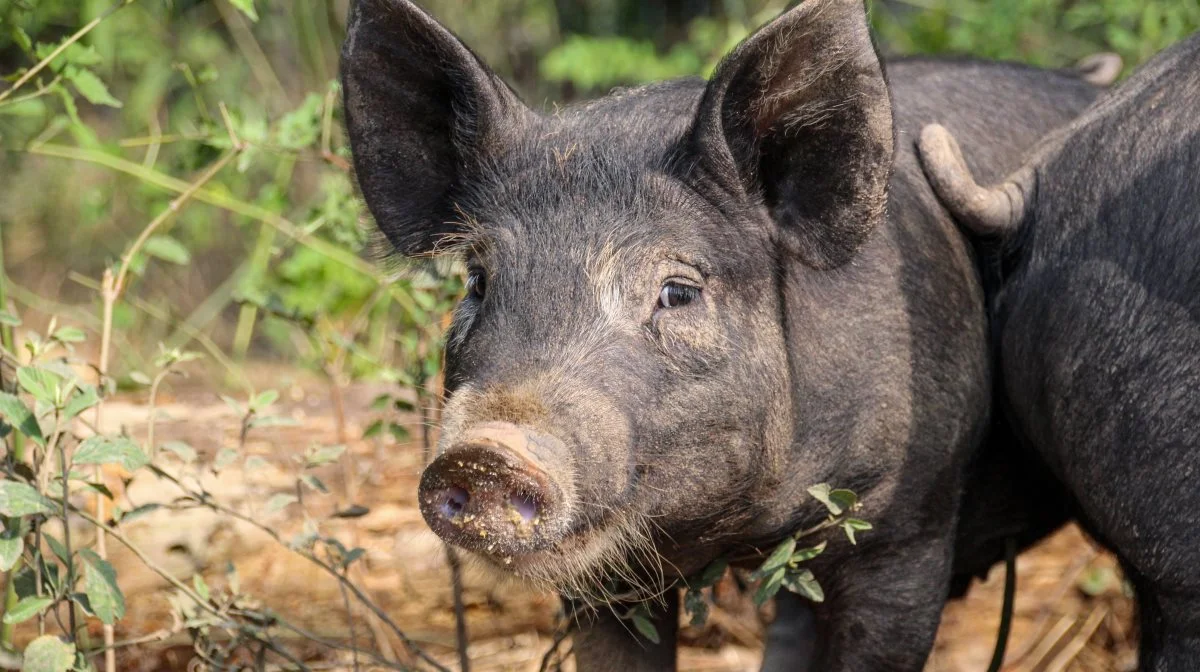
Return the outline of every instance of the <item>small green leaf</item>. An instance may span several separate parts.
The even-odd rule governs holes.
[[[149,255],[177,265],[187,265],[191,259],[191,254],[178,240],[166,235],[155,235],[146,240],[143,250]]]
[[[822,542],[816,546],[798,550],[791,557],[789,564],[793,565],[810,560],[820,555],[826,548],[828,542]]]
[[[294,495],[283,493],[279,493],[269,498],[265,506],[266,513],[274,513],[282,510],[299,499]]]
[[[0,415],[7,423],[39,445],[45,447],[45,441],[40,428],[33,413],[17,396],[0,391]]]
[[[76,392],[67,402],[63,411],[64,420],[69,420],[77,416],[84,411],[95,406],[100,400],[98,391],[94,386],[87,384],[81,384]]]
[[[279,393],[273,389],[268,389],[258,394],[253,400],[250,405],[251,409],[258,411],[263,409],[274,403],[279,398]]]
[[[263,458],[258,456],[251,456],[246,459],[243,467],[246,472],[249,472],[261,469],[268,466],[268,462]]]
[[[21,482],[10,480],[2,480],[0,484],[0,514],[11,517],[17,517],[36,514],[48,514],[57,512],[58,508],[55,503],[37,492],[33,487]]]
[[[786,572],[785,568],[780,567],[770,574],[767,578],[763,579],[753,597],[753,601],[756,606],[762,606],[776,594],[780,588]]]
[[[118,585],[116,572],[110,563],[102,559],[90,549],[81,549],[80,554],[84,568],[84,592],[87,596],[91,612],[104,623],[110,625],[125,615],[124,597]]]
[[[293,418],[280,416],[257,416],[247,424],[252,428],[294,426],[300,425],[299,421]]]
[[[873,529],[873,525],[866,521],[858,519],[850,518],[842,522],[842,527],[851,543],[857,544],[855,533],[857,531],[865,531]]]
[[[193,586],[196,592],[203,600],[208,601],[211,595],[209,587],[202,575],[198,573],[193,575]]]
[[[185,462],[191,462],[195,460],[197,456],[196,450],[186,443],[181,441],[168,441],[160,447],[174,454]]]
[[[52,334],[51,338],[62,343],[74,343],[83,342],[87,339],[84,331],[77,327],[69,327],[60,328]]]
[[[345,450],[345,446],[341,445],[335,445],[333,446],[322,446],[310,452],[306,459],[306,468],[311,468],[316,467],[336,461]]]
[[[83,441],[76,449],[73,460],[75,464],[119,464],[129,472],[134,472],[149,463],[149,458],[136,443],[126,437],[111,437],[99,435],[95,435]]]
[[[315,491],[325,494],[329,493],[328,489],[322,481],[312,474],[301,474],[299,478],[304,484]]]
[[[52,406],[56,404],[62,381],[61,377],[45,369],[27,366],[18,368],[17,377],[22,388],[36,399]]]
[[[217,455],[214,460],[212,467],[214,471],[219,471],[226,467],[238,458],[238,453],[235,449],[229,448],[223,448]]]
[[[137,519],[150,514],[162,508],[162,504],[156,503],[150,503],[138,506],[131,510],[123,513],[117,517],[117,511],[114,511],[114,515],[120,523],[130,523]]]
[[[727,560],[719,559],[707,566],[699,578],[694,587],[709,587],[715,585],[724,575],[728,566]]]
[[[1119,581],[1112,569],[1104,567],[1092,567],[1082,574],[1077,582],[1077,586],[1081,592],[1091,597],[1097,597],[1103,594],[1111,587],[1119,586]]]
[[[84,486],[102,495],[110,500],[115,500],[114,496],[107,486],[102,483],[94,482],[84,482]]]
[[[365,555],[365,549],[356,547],[356,548],[349,550],[344,556],[341,563],[343,568],[347,568],[354,562]]]
[[[19,529],[12,529],[0,534],[0,572],[6,572],[12,569],[16,564],[19,559],[24,548],[24,543]]]
[[[68,563],[68,556],[65,545],[55,537],[47,533],[43,533],[43,537],[47,544],[58,559],[63,562],[64,566]]]
[[[133,371],[128,374],[131,381],[139,385],[148,386],[152,385],[152,379],[145,373],[138,371]]]
[[[92,71],[83,67],[69,66],[62,71],[64,76],[84,98],[93,104],[118,108],[122,108],[122,103],[111,95],[103,81]]]
[[[383,433],[384,424],[385,424],[383,420],[378,419],[371,422],[362,433],[362,438],[365,439],[372,438],[379,436]]]
[[[238,401],[226,395],[220,395],[220,397],[226,404],[230,408],[239,416],[244,415],[245,411],[239,403]]]
[[[50,597],[38,597],[34,596],[22,599],[10,610],[4,614],[3,621],[6,624],[17,624],[33,618],[55,602],[55,599]]]
[[[7,311],[0,310],[0,325],[11,326],[20,326],[22,323],[21,319],[17,316]]]
[[[823,602],[825,598],[823,590],[810,570],[800,570],[799,571],[791,572],[784,577],[783,586],[788,590],[814,602]]]
[[[254,0],[229,0],[232,5],[239,10],[252,21],[256,22],[259,19],[254,5]]]
[[[635,627],[646,639],[655,644],[659,644],[661,640],[658,632],[652,621],[645,615],[639,612],[634,612],[631,617],[633,623]]]
[[[830,496],[832,489],[828,484],[823,483],[812,486],[807,490],[809,494],[823,503],[832,515],[840,515],[842,512],[840,505],[833,501]]]
[[[75,661],[76,649],[74,644],[64,642],[55,635],[42,635],[30,642],[27,646],[23,654],[22,672],[66,672],[71,669]]]
[[[760,568],[751,574],[751,579],[758,579],[769,576],[779,569],[786,566],[791,557],[796,545],[796,541],[793,537],[788,537],[777,546]]]
[[[829,494],[829,500],[839,507],[843,511],[853,511],[857,504],[857,495],[852,491],[845,489],[834,489]]]

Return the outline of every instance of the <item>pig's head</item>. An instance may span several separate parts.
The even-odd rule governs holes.
[[[808,0],[748,38],[723,62],[710,82],[684,81],[619,92],[585,106],[541,113],[530,109],[460,41],[408,0],[358,0],[352,10],[342,63],[347,121],[359,184],[375,220],[397,251],[405,255],[458,254],[468,268],[467,291],[456,313],[446,346],[448,403],[437,457],[422,474],[419,497],[422,513],[437,535],[511,574],[566,592],[593,593],[610,577],[651,588],[666,564],[685,573],[704,566],[757,516],[755,499],[780,479],[799,418],[790,392],[788,339],[781,313],[782,276],[791,264],[829,270],[850,260],[882,216],[893,145],[890,103],[861,0]]]

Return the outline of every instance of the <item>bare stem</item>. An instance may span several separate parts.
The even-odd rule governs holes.
[[[112,338],[114,307],[123,290],[132,259],[154,232],[174,214],[211,179],[237,155],[238,151],[236,147],[213,164],[195,181],[181,193],[157,216],[148,224],[122,257],[119,269],[115,277],[110,267],[105,269],[101,282],[102,308],[103,312],[98,371],[102,385],[108,374]],[[103,624],[103,633],[105,652],[105,672],[115,672],[114,627],[110,624]],[[101,526],[97,533],[96,552],[103,559],[107,559],[106,527]],[[103,494],[97,493],[95,499],[97,517],[106,518],[106,504]],[[98,430],[101,426],[103,400],[95,406],[95,425]],[[103,482],[102,469],[98,464],[95,469],[96,481]]]

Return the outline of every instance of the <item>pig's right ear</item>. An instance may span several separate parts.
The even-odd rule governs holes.
[[[779,245],[813,268],[833,268],[850,260],[882,217],[893,152],[893,132],[890,100],[882,68],[871,39],[863,0],[805,0],[745,40],[719,66],[704,94],[692,131],[692,146],[705,173],[728,193],[740,193],[750,201],[764,204],[770,213]]]
[[[458,231],[460,216],[455,201],[468,171],[502,147],[529,112],[513,91],[455,36],[409,0],[355,0],[351,6],[341,64],[345,115],[357,179],[372,215],[395,249],[405,255],[429,254],[442,239]]]

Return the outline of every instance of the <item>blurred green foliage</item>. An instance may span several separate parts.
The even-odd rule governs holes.
[[[46,316],[74,305],[79,326],[94,328],[96,281],[147,224],[219,157],[239,148],[237,158],[203,187],[132,264],[138,280],[118,309],[124,366],[133,368],[158,340],[178,348],[201,337],[238,355],[300,356],[319,366],[324,352],[296,334],[335,334],[355,373],[381,372],[412,380],[435,368],[429,339],[460,286],[454,273],[423,271],[392,278],[370,263],[378,246],[354,191],[338,110],[337,58],[348,0],[0,0],[0,72],[10,84],[97,16],[104,19],[15,92],[0,100],[0,223],[7,273],[17,282],[10,294],[25,311]],[[428,0],[423,2],[538,108],[602,93],[615,86],[710,72],[721,56],[754,28],[785,8],[785,0],[497,0]],[[873,0],[872,18],[885,54],[950,53],[1062,67],[1099,50],[1120,52],[1128,69],[1200,27],[1200,0]]]

